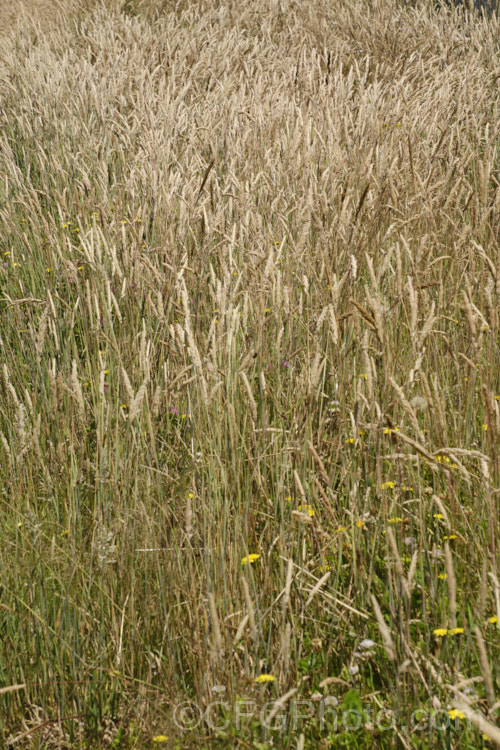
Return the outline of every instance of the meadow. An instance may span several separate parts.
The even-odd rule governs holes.
[[[499,21],[466,10],[392,0],[144,0],[38,3],[5,7],[0,42],[0,742],[2,748],[284,748],[488,748],[500,746],[500,336]]]

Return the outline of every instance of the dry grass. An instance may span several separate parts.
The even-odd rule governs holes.
[[[181,732],[174,719],[176,705],[190,699],[202,710],[223,696],[228,727],[217,741],[226,747],[480,747],[477,709],[495,725],[499,690],[499,370],[500,226],[498,84],[498,20],[394,1],[143,2],[64,5],[69,15],[37,29],[23,22],[0,40],[0,460],[1,472],[0,579],[0,742],[19,747],[145,747],[154,735],[167,734],[178,748],[218,739],[208,720],[193,734]],[[267,699],[275,722],[298,699],[317,705],[327,697],[342,706],[395,712],[395,731],[338,731],[314,717],[281,730],[267,730],[258,713]],[[412,711],[446,711],[465,702],[469,707],[445,729],[411,727]],[[255,700],[256,715],[239,721],[236,698]],[[261,674],[272,674],[274,682],[255,683]]]

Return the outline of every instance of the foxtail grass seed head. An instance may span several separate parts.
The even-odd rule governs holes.
[[[208,593],[208,600],[211,619],[214,646],[217,652],[220,653],[222,652],[222,639],[219,620],[216,607],[215,598],[213,592]]]
[[[370,597],[372,602],[372,606],[382,639],[385,652],[389,661],[394,662],[396,661],[396,652],[390,631],[384,619],[383,615],[376,597],[372,594]]]
[[[242,587],[247,610],[249,628],[251,637],[255,638],[257,634],[254,605],[251,597],[248,583],[245,577],[241,575],[241,579],[240,577]]]
[[[445,557],[447,577],[448,595],[449,620],[451,628],[456,628],[456,613],[457,609],[456,594],[457,587],[456,582],[455,572],[452,555],[448,540],[445,545]]]

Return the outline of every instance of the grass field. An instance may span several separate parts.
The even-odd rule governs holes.
[[[500,283],[499,22],[461,11],[435,10],[429,0],[406,7],[401,0],[162,0],[53,4],[45,0],[3,25],[0,48],[0,747],[25,748],[360,748],[488,748],[500,744],[500,522]]]

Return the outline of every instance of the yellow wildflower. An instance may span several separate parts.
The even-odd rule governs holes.
[[[260,674],[255,680],[256,683],[261,684],[269,682],[274,682],[276,678],[273,675],[269,674]]]
[[[447,635],[449,631],[445,628],[438,628],[434,630],[433,631],[433,635],[437,636],[438,637],[443,637]]]
[[[388,519],[388,523],[391,524],[399,523],[403,522],[403,518],[399,517],[395,517]]]
[[[488,618],[488,623],[493,624],[497,624],[498,622],[498,617],[496,616],[490,616],[492,617]]]
[[[452,709],[448,711],[448,712],[450,719],[454,720],[457,718],[463,720],[466,718],[465,714],[457,709]]]
[[[452,635],[460,634],[464,633],[464,628],[460,627],[455,627],[457,628],[449,629],[447,634]]]
[[[252,564],[253,563],[258,560],[261,556],[261,555],[256,553],[252,553],[246,557],[242,558],[242,562],[241,560],[242,565],[246,565],[248,563]]]
[[[307,504],[303,504],[298,507],[298,511],[308,515],[309,517],[313,517],[314,516],[316,512],[314,508],[311,505]]]
[[[393,481],[389,481],[382,484],[381,487],[382,490],[388,489],[392,489],[395,487],[395,483]]]
[[[153,742],[158,743],[163,743],[168,741],[168,737],[164,735],[157,735],[152,738],[152,740]]]

